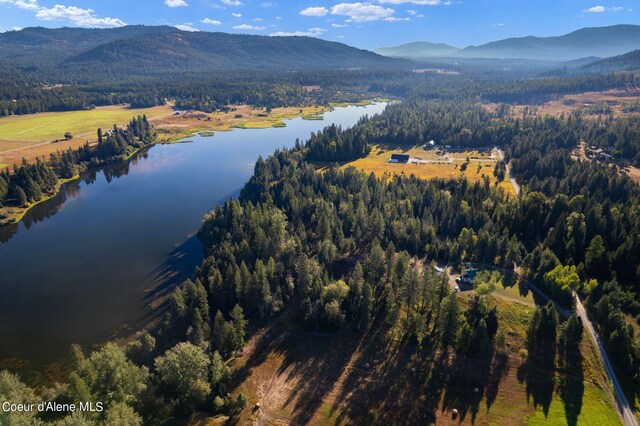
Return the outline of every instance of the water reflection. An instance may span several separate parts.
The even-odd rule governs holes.
[[[383,104],[363,108],[342,108],[325,115],[326,121],[289,120],[285,128],[221,132],[210,138],[193,137],[194,143],[186,144],[158,145],[135,156],[128,162],[88,171],[78,180],[67,183],[58,195],[34,207],[21,223],[0,229],[0,321],[0,366],[2,359],[28,359],[34,369],[67,358],[70,343],[78,343],[88,348],[107,339],[134,331],[161,312],[163,302],[176,284],[189,277],[203,257],[202,249],[195,235],[206,212],[214,208],[218,201],[234,196],[250,176],[256,159],[284,146],[293,146],[297,138],[303,140],[329,123],[345,126],[353,125],[362,115],[383,111]]]

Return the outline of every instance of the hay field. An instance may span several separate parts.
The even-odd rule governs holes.
[[[116,124],[121,125],[128,123],[132,118],[138,115],[146,115],[150,119],[172,114],[172,108],[168,105],[149,108],[132,109],[125,105],[101,107],[90,110],[59,112],[51,112],[5,117],[0,119],[0,152],[38,144],[64,138],[65,132],[71,132],[74,137],[88,137],[95,138],[96,130],[101,127],[105,130]]]
[[[482,182],[485,176],[489,178],[491,185],[497,184],[497,180],[492,174],[498,158],[489,150],[450,151],[444,156],[437,156],[433,150],[426,151],[419,147],[409,148],[394,146],[375,146],[367,157],[353,161],[342,166],[346,167],[353,166],[368,173],[372,172],[378,176],[382,176],[386,173],[390,175],[402,174],[415,176],[424,179],[438,178],[443,179],[457,179],[462,176],[466,177],[470,182]],[[425,164],[399,163],[389,163],[392,154],[407,154],[413,157],[429,163]],[[507,194],[512,196],[516,193],[509,181],[505,180],[497,185],[503,188]],[[461,170],[468,156],[469,162],[463,172]]]

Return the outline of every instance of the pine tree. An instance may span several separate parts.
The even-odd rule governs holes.
[[[230,314],[232,321],[234,331],[233,340],[233,344],[234,350],[241,349],[244,345],[244,341],[246,330],[247,321],[244,316],[243,310],[240,306],[236,304]]]
[[[14,189],[16,204],[19,206],[24,206],[28,205],[28,200],[26,195],[24,191],[20,186],[16,186],[15,191]]]
[[[362,295],[360,303],[359,316],[359,320],[358,329],[361,333],[367,330],[370,324],[373,306],[372,289],[369,283],[365,282],[362,288]]]

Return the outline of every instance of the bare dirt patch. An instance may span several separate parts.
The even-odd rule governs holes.
[[[517,116],[522,114],[545,115],[559,116],[563,114],[570,114],[577,110],[581,109],[586,112],[593,108],[608,107],[615,117],[637,114],[633,112],[623,112],[623,106],[637,103],[640,98],[640,89],[620,90],[612,90],[597,92],[587,92],[579,94],[566,95],[556,100],[554,100],[538,105],[517,105],[513,108],[512,113]],[[497,109],[498,104],[486,104],[487,108],[493,112]],[[593,114],[594,117],[599,114]]]

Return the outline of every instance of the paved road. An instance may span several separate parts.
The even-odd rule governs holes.
[[[582,321],[584,327],[590,335],[596,346],[602,363],[606,373],[613,386],[615,396],[619,411],[625,426],[640,426],[640,424],[630,404],[625,395],[613,369],[608,356],[601,340],[587,316],[585,309],[578,297],[575,297],[576,303],[576,311]]]
[[[520,194],[520,187],[517,183],[515,179],[512,175],[508,164],[505,162],[506,171],[508,176],[517,196],[521,195]],[[497,152],[500,159],[504,162],[504,154],[502,150],[497,148]]]

